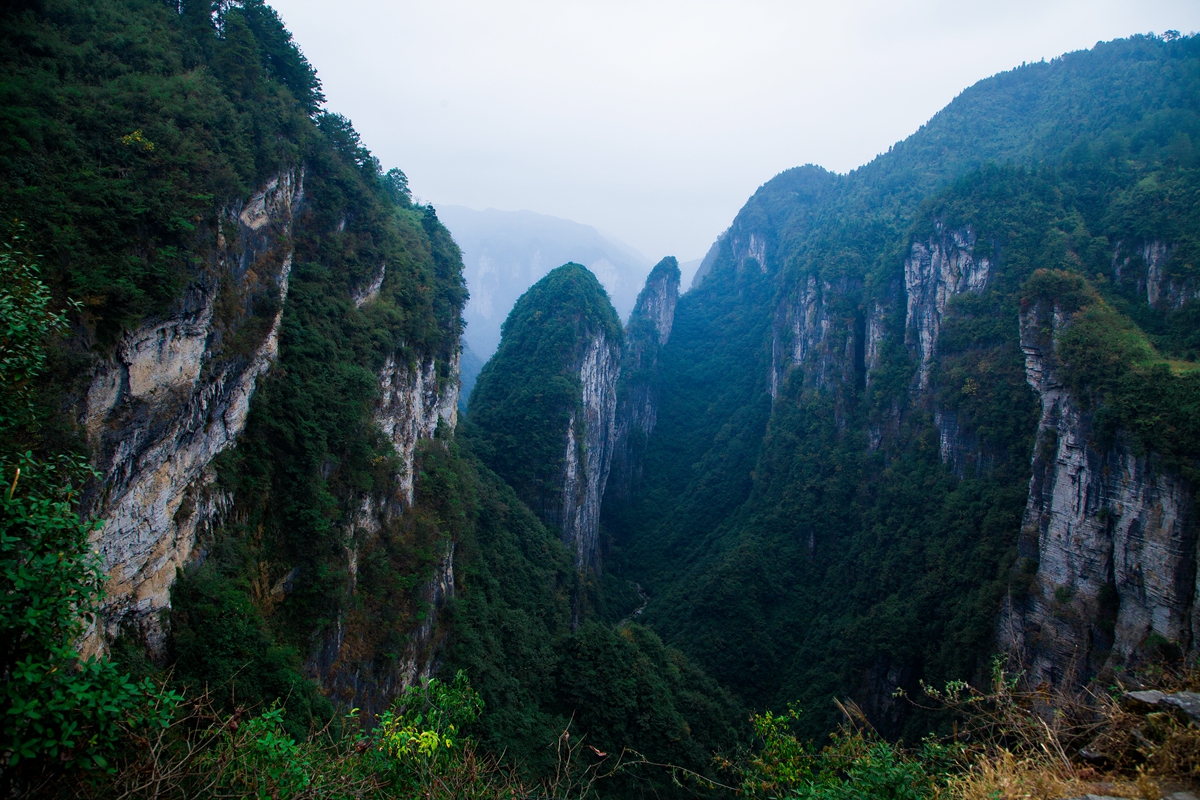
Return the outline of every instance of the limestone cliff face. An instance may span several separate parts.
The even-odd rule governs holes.
[[[930,372],[947,306],[953,296],[967,292],[980,293],[986,288],[991,266],[989,258],[975,256],[976,235],[970,227],[959,230],[947,230],[938,222],[934,235],[924,242],[914,242],[909,257],[905,262],[905,284],[907,299],[907,341],[919,363],[917,379],[919,390],[928,389]]]
[[[598,541],[600,508],[609,473],[614,442],[617,389],[624,335],[619,319],[598,279],[584,266],[569,262],[549,272],[516,302],[505,323],[499,348],[480,374],[472,393],[470,415],[483,462],[505,480],[548,528],[559,533],[580,572],[600,569]]]
[[[1177,277],[1169,272],[1168,265],[1175,250],[1170,244],[1158,239],[1152,239],[1130,247],[1118,246],[1113,261],[1113,278],[1117,284],[1132,280],[1138,294],[1145,294],[1147,304],[1152,308],[1170,311],[1180,310],[1186,301],[1200,297],[1200,289],[1194,280]]]
[[[658,360],[661,349],[669,339],[679,292],[680,274],[676,260],[669,257],[661,261],[651,273],[636,303],[625,332],[625,346],[621,361],[611,465],[606,491],[607,496],[619,501],[629,500],[642,472],[642,459],[646,440],[654,430],[657,417],[658,383]]]
[[[805,389],[832,390],[843,386],[853,390],[864,369],[864,333],[857,303],[862,291],[862,281],[843,278],[835,282],[823,281],[816,276],[809,276],[797,289],[793,301],[785,305],[777,312],[773,348],[773,367],[770,385],[773,397],[778,393],[779,385],[787,369],[794,366],[802,370]]]
[[[414,501],[414,464],[419,441],[433,439],[440,423],[452,431],[457,423],[459,357],[457,351],[448,368],[449,377],[439,380],[436,359],[430,356],[412,364],[392,354],[378,374],[380,395],[373,412],[374,420],[400,457],[400,471],[392,477],[393,492],[381,495],[363,495],[346,534],[346,565],[351,581],[349,592],[353,595],[360,549],[397,522]],[[362,661],[361,654],[371,649],[363,642],[365,631],[353,628],[343,616],[309,657],[307,670],[321,685],[344,704],[372,713],[382,712],[395,694],[421,677],[428,677],[436,667],[436,645],[439,637],[438,614],[455,592],[454,558],[455,542],[445,540],[429,580],[418,590],[424,615],[409,635],[401,658],[381,663]]]
[[[844,277],[831,281],[809,274],[793,291],[790,298],[776,311],[772,349],[771,392],[775,396],[784,377],[791,368],[800,368],[804,389],[836,392],[846,402],[856,391],[869,387],[874,370],[879,366],[893,308],[900,302],[900,286],[884,287],[871,299],[865,301],[863,281]],[[927,405],[930,391],[930,375],[947,306],[954,295],[985,290],[992,266],[989,258],[975,255],[976,235],[972,229],[948,230],[939,223],[928,240],[914,242],[904,265],[905,340],[918,365],[912,396],[918,406]],[[942,459],[959,470],[968,460],[977,467],[986,460],[973,440],[960,432],[960,424],[954,414],[933,408],[942,446]],[[882,428],[870,430],[871,448],[879,448],[884,435]],[[846,416],[839,405],[839,421]]]
[[[277,353],[278,331],[291,268],[293,219],[304,198],[302,169],[279,173],[245,203],[226,210],[204,273],[168,318],[146,324],[126,334],[112,355],[96,366],[81,414],[102,479],[84,503],[103,522],[93,541],[108,577],[99,626],[89,633],[85,649],[94,652],[126,625],[144,635],[152,650],[160,650],[163,642],[162,612],[170,605],[169,591],[177,569],[189,558],[198,535],[217,520],[232,501],[214,488],[211,460],[232,444],[243,429],[257,379],[269,369]],[[237,231],[228,241],[224,231]]]
[[[559,485],[561,489],[561,509],[547,522],[561,529],[563,540],[575,554],[576,568],[582,571],[588,569],[599,571],[601,565],[598,543],[600,509],[611,463],[615,431],[616,391],[620,368],[620,348],[601,332],[590,336],[577,367],[582,390],[581,409],[571,412],[565,435],[565,454]]]
[[[189,561],[199,538],[223,521],[233,499],[217,489],[211,460],[234,443],[243,430],[257,381],[270,367],[277,354],[279,329],[293,256],[293,223],[304,201],[303,170],[288,170],[275,177],[244,203],[224,210],[206,271],[169,316],[128,332],[110,357],[97,364],[81,414],[102,478],[87,499],[87,508],[103,521],[94,541],[109,579],[99,626],[89,633],[86,650],[96,652],[125,627],[144,637],[153,652],[161,653],[165,634],[163,612],[170,608],[170,589],[178,569]],[[458,380],[457,355],[439,372],[434,356],[402,357],[398,352],[388,359],[378,374],[380,393],[373,418],[401,458],[393,495],[363,497],[347,540],[347,565],[353,579],[359,540],[376,535],[413,503],[415,451],[419,440],[432,438],[440,421],[453,428],[457,420]],[[343,650],[344,625],[310,661],[310,668],[326,685],[374,700],[427,669],[437,611],[453,593],[453,544],[448,542],[422,595],[430,612],[414,633],[404,659],[390,675],[368,680],[337,661]],[[384,266],[352,295],[356,305],[363,306],[377,297],[387,271]]]
[[[1056,378],[1055,341],[1070,319],[1062,310],[1042,300],[1021,314],[1021,333],[1028,383],[1040,394],[1042,411],[1020,544],[1020,555],[1038,563],[1027,594],[1009,596],[999,621],[998,637],[1003,647],[1016,654],[1029,669],[1033,683],[1078,681],[1102,668],[1123,666],[1154,633],[1189,650],[1196,638],[1197,591],[1194,487],[1176,473],[1163,468],[1151,457],[1137,455],[1120,440],[1103,453],[1092,442],[1091,416]]]
[[[939,221],[928,240],[914,242],[904,266],[906,309],[906,343],[918,364],[914,390],[919,399],[931,390],[930,376],[948,306],[953,297],[966,293],[982,293],[987,287],[992,264],[988,257],[975,254],[977,236],[970,226],[955,230],[946,229]],[[982,450],[976,437],[964,430],[956,412],[935,406],[931,409],[938,435],[940,457],[961,478],[969,469],[977,475],[989,470],[991,457]]]
[[[413,499],[413,459],[418,440],[432,438],[440,421],[445,423],[451,430],[456,426],[459,389],[458,375],[460,354],[456,351],[450,364],[449,378],[438,380],[435,358],[427,357],[417,364],[399,363],[395,354],[388,359],[379,375],[380,394],[381,398],[375,409],[374,418],[403,461],[403,471],[397,478],[406,504],[411,504]]]

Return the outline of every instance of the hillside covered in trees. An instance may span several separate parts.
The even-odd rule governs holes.
[[[1091,681],[1185,689],[1197,639],[1195,490],[1200,449],[1200,45],[1195,37],[1138,36],[1003,73],[970,87],[911,137],[846,176],[803,165],[764,183],[713,247],[692,289],[679,296],[679,264],[668,256],[651,272],[625,329],[597,277],[576,263],[550,270],[516,302],[465,406],[459,402],[465,288],[461,253],[432,206],[414,203],[403,170],[379,163],[347,119],[327,109],[319,80],[275,12],[262,1],[38,0],[0,9],[0,211],[7,245],[0,253],[0,507],[1,794],[45,796],[466,797],[1017,797],[1026,770],[1052,770],[1053,787],[1083,787],[1077,753],[1088,748],[1126,782],[1188,769],[1189,721],[1107,695],[1028,721]]]
[[[1077,617],[1078,634],[1061,634],[1084,663],[1047,662],[1045,676],[1056,681],[1131,666],[1164,638],[1186,652],[1192,645],[1191,622],[1144,623],[1123,643],[1112,640],[1121,609],[1147,604],[1148,580],[1119,574],[1140,556],[1113,551],[1113,518],[1142,512],[1116,495],[1161,492],[1178,480],[1184,509],[1179,519],[1135,520],[1146,540],[1161,535],[1188,551],[1185,565],[1143,564],[1146,571],[1184,570],[1163,607],[1191,608],[1196,542],[1190,508],[1195,471],[1196,334],[1198,69],[1196,40],[1136,37],[998,75],[969,88],[914,135],[848,176],[805,166],[777,175],[754,195],[719,242],[719,255],[698,286],[680,299],[672,339],[664,350],[659,426],[647,446],[645,480],[631,505],[606,510],[618,569],[651,592],[646,621],[752,705],[802,701],[815,731],[835,721],[831,698],[853,696],[881,728],[899,732],[908,714],[890,698],[894,688],[980,677],[997,646],[1000,609],[1032,592],[1048,542],[1034,515],[1042,501],[1030,483],[1040,459],[1054,459],[1059,437],[1075,436],[1094,470],[1140,463],[1126,485],[1091,488],[1080,516],[1100,515],[1091,557],[1100,560],[1094,586],[1062,566],[1053,613]],[[1070,413],[1039,396],[1031,358],[1051,337],[1056,381],[1073,397]],[[1052,319],[1030,317],[1039,302],[1053,308]]]

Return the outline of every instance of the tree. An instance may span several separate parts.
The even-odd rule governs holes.
[[[7,486],[0,498],[0,761],[0,794],[25,763],[48,757],[67,767],[103,768],[122,726],[146,722],[145,699],[154,689],[150,684],[134,685],[105,657],[82,658],[76,647],[101,597],[103,576],[88,541],[94,525],[78,516],[78,489],[91,472],[83,458],[70,455],[37,459],[32,451],[20,452],[14,447],[30,429],[36,429],[40,412],[33,400],[33,381],[45,370],[48,340],[66,330],[66,311],[52,311],[49,292],[32,260],[19,249],[20,241],[15,235],[0,254],[0,429],[0,466]]]

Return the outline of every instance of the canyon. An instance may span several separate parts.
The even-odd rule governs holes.
[[[566,727],[600,752],[625,746],[708,775],[712,752],[746,742],[749,710],[804,707],[795,730],[816,740],[842,722],[833,699],[854,701],[880,734],[917,741],[937,723],[899,698],[951,680],[983,685],[1001,663],[1032,686],[1074,688],[1196,658],[1200,611],[1196,492],[1200,269],[1193,141],[1198,135],[1195,37],[1133,37],[997,75],[966,89],[924,126],[861,168],[842,175],[807,164],[764,182],[716,239],[685,292],[676,258],[662,258],[634,298],[635,258],[606,278],[620,248],[591,231],[592,265],[548,263],[526,235],[502,283],[498,243],[465,254],[432,205],[415,202],[402,171],[384,169],[345,117],[323,109],[319,82],[277,17],[262,3],[223,5],[217,17],[157,3],[137,7],[149,33],[97,58],[81,55],[90,22],[54,8],[3,21],[30,43],[20,107],[65,138],[0,144],[5,213],[26,220],[51,292],[71,309],[71,330],[54,342],[33,425],[0,434],[29,458],[85,457],[95,471],[78,500],[106,591],[78,650],[190,693],[202,687],[221,708],[276,707],[297,736],[354,709],[375,721],[407,690],[462,673],[479,694],[479,741],[548,775]],[[487,278],[474,300],[495,350],[464,397],[469,270]],[[82,115],[54,99],[99,87],[143,114]],[[105,0],[87,0],[112,30],[126,30],[126,12]],[[102,71],[113,63],[150,87]]]

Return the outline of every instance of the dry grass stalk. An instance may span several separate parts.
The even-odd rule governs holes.
[[[961,682],[940,691],[926,687],[926,693],[938,707],[958,712],[955,739],[964,744],[968,766],[963,775],[950,779],[946,792],[955,800],[1015,800],[1022,798],[1050,800],[1095,794],[1151,800],[1162,798],[1165,786],[1174,789],[1193,787],[1200,778],[1200,728],[1167,713],[1138,713],[1125,709],[1117,699],[1126,687],[1119,682],[1107,688],[1095,684],[1076,692],[1044,685],[1026,687],[1021,673],[1009,673],[996,664],[991,692],[981,692]],[[1194,688],[1200,684],[1200,672],[1174,673],[1159,669],[1151,675],[1142,674],[1132,681],[1135,688],[1155,688],[1168,692]]]

